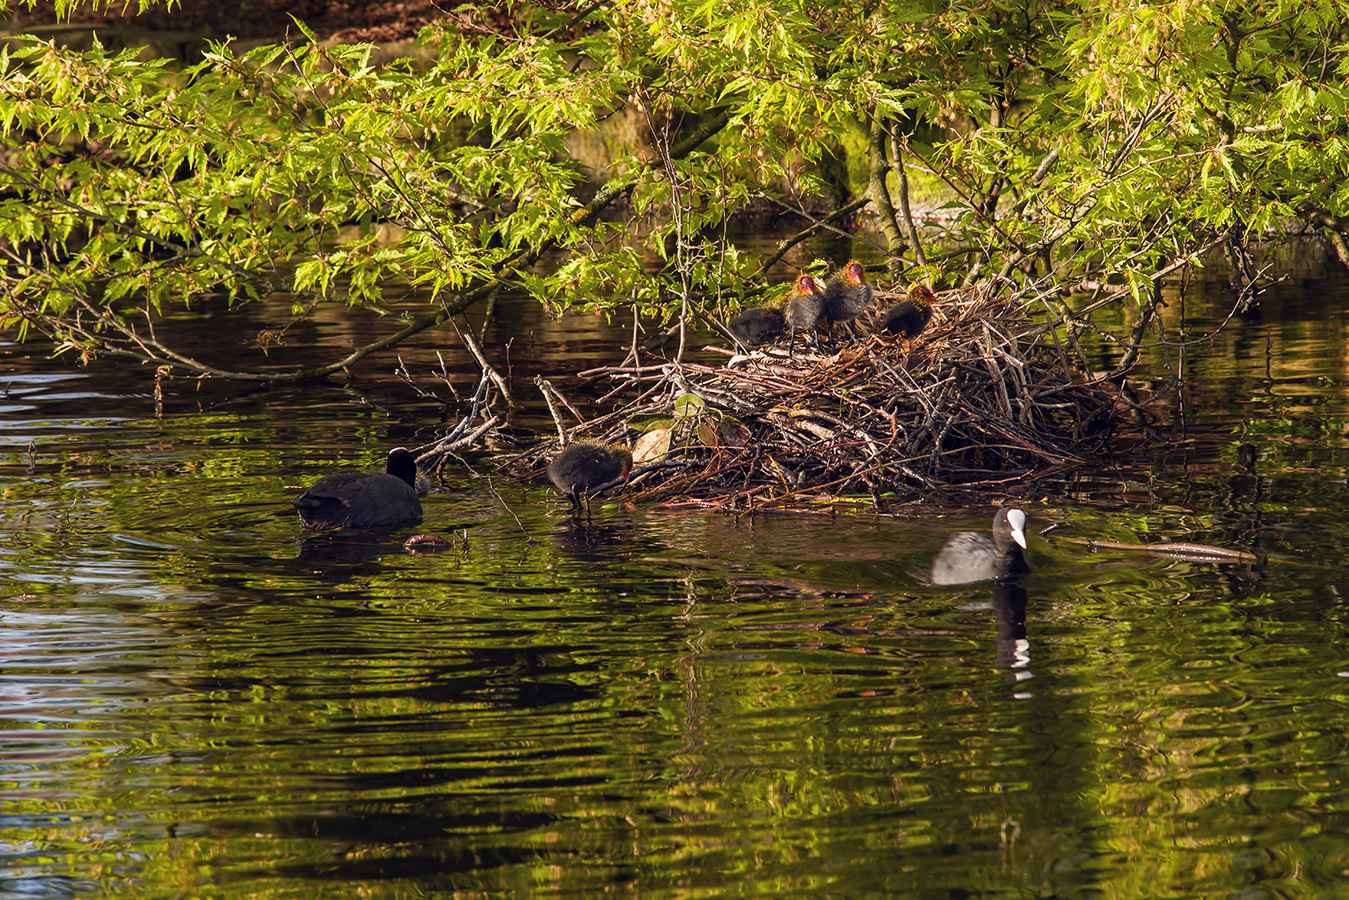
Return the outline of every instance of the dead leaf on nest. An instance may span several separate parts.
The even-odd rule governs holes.
[[[633,459],[635,465],[643,465],[663,460],[669,452],[672,430],[671,426],[666,426],[651,429],[639,436],[633,448]]]

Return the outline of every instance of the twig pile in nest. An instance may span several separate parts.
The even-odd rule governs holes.
[[[982,294],[939,300],[937,320],[911,344],[876,334],[829,357],[802,351],[799,339],[794,360],[780,349],[731,358],[724,367],[688,362],[632,367],[605,367],[580,374],[608,378],[620,384],[608,397],[636,387],[638,398],[570,430],[570,435],[632,444],[637,462],[625,496],[647,501],[692,502],[734,508],[800,504],[847,495],[871,495],[954,486],[977,489],[1004,485],[1029,475],[1080,463],[1090,435],[1112,419],[1113,399],[1101,385],[1072,383],[1067,360],[1045,326],[1027,323],[1007,299]],[[559,444],[548,441],[511,461],[525,477],[538,478]]]

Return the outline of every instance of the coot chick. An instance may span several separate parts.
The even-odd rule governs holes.
[[[910,286],[907,297],[889,309],[885,315],[882,326],[883,331],[898,334],[906,340],[913,340],[922,332],[932,318],[933,312],[932,305],[936,298],[932,291],[924,285],[916,282]]]
[[[871,303],[873,295],[872,287],[866,283],[865,267],[859,261],[851,260],[831,278],[825,287],[823,301],[823,321],[827,326],[831,342],[833,338],[833,323],[840,322],[846,324],[852,336],[857,337],[852,321]]]
[[[419,475],[415,459],[407,449],[397,448],[389,452],[384,473],[345,473],[325,476],[317,480],[309,490],[292,501],[301,519],[303,527],[308,530],[352,529],[399,526],[419,522],[423,516],[417,489]]]
[[[632,467],[633,461],[631,450],[621,445],[608,445],[593,441],[579,440],[568,444],[548,465],[548,475],[553,484],[568,497],[573,507],[579,511],[594,489],[627,477]]]
[[[993,521],[992,535],[976,532],[958,532],[950,538],[934,562],[932,569],[932,583],[939,585],[952,585],[992,579],[1001,580],[1016,579],[1032,570],[1024,552],[1026,545],[1026,516],[1022,510],[1011,508],[1000,509]]]
[[[802,273],[795,281],[792,289],[784,299],[783,304],[786,311],[786,320],[790,329],[789,358],[793,352],[796,333],[799,329],[811,332],[818,350],[818,338],[815,334],[815,329],[821,322],[824,298],[824,288],[811,275]]]
[[[787,328],[786,317],[782,309],[772,306],[761,306],[745,310],[728,323],[728,328],[738,341],[746,347],[757,346],[771,342],[786,332]]]

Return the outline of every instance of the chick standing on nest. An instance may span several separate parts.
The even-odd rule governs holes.
[[[818,281],[811,276],[803,273],[794,282],[792,290],[783,301],[786,312],[786,320],[791,332],[789,347],[789,358],[793,355],[796,330],[803,329],[811,333],[818,350],[819,344],[815,329],[821,323],[825,291]]]
[[[580,440],[569,444],[548,464],[548,475],[553,484],[568,497],[574,509],[579,512],[588,502],[590,493],[596,489],[626,478],[632,469],[633,459],[631,451],[622,445]]]
[[[823,302],[823,320],[827,325],[831,342],[833,338],[833,323],[840,322],[845,323],[855,339],[857,335],[852,322],[871,303],[874,289],[866,282],[866,269],[859,261],[851,260],[831,278],[825,287]]]
[[[917,337],[924,329],[932,318],[933,310],[932,306],[936,299],[932,291],[923,284],[915,282],[910,286],[907,297],[886,311],[882,326],[883,331],[897,334],[910,341]]]
[[[787,321],[783,310],[775,306],[761,306],[745,310],[728,323],[728,328],[737,340],[746,347],[757,346],[771,342],[787,331]]]

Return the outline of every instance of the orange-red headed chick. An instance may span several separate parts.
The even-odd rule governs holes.
[[[786,320],[791,332],[791,339],[789,345],[789,357],[794,349],[795,336],[798,330],[807,330],[814,336],[814,330],[821,323],[825,291],[820,282],[808,274],[803,273],[796,279],[790,292],[784,299],[783,304],[786,311]],[[814,338],[818,349],[818,336]]]
[[[857,337],[852,321],[869,306],[873,296],[873,289],[866,281],[866,269],[859,261],[851,260],[832,277],[825,286],[823,309],[823,322],[827,325],[831,341],[833,337],[833,323],[838,322],[844,323],[852,334]]]

